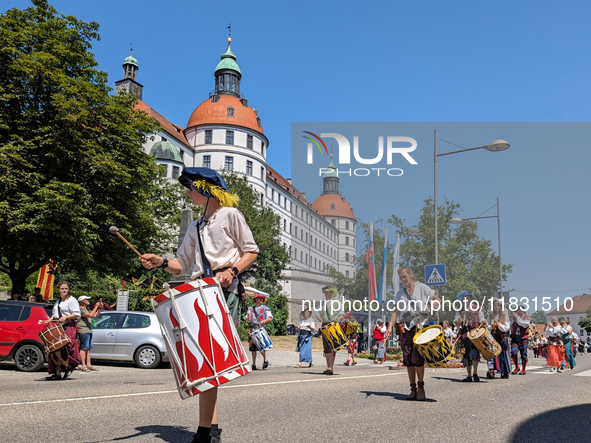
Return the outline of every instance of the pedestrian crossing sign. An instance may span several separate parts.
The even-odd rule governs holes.
[[[441,286],[446,285],[446,271],[445,264],[440,264],[436,265],[425,265],[425,281],[427,285],[432,286]]]

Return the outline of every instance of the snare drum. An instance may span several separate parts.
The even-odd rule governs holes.
[[[177,388],[183,400],[251,372],[251,366],[240,340],[220,286],[215,278],[206,278],[180,285],[161,294],[152,300],[152,306],[158,318],[177,384]]]
[[[445,337],[442,327],[438,325],[433,325],[422,329],[415,334],[413,341],[428,367],[439,367],[443,366],[452,359],[452,349],[450,344]]]
[[[57,351],[68,345],[70,341],[69,337],[65,333],[64,329],[60,323],[53,323],[41,331],[38,336],[46,348],[48,353],[52,353]]]
[[[353,335],[358,333],[359,323],[355,321],[351,321],[347,323],[346,322],[345,335],[350,336],[348,335]]]
[[[336,352],[347,347],[348,341],[344,335],[339,323],[335,322],[331,322],[324,325],[320,328],[320,332],[323,334],[323,338],[327,341],[329,345],[332,349],[332,352]]]
[[[494,358],[500,354],[502,350],[501,346],[497,342],[492,335],[490,331],[485,327],[479,327],[471,330],[468,336],[470,340],[480,352],[482,356],[485,360],[489,360]]]
[[[266,351],[272,348],[273,344],[265,328],[259,327],[252,330],[249,334],[253,342],[259,351],[262,352]]]

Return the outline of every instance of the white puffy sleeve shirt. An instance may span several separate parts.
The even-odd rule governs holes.
[[[78,320],[81,316],[79,303],[77,299],[70,295],[65,301],[60,301],[55,303],[52,311],[52,315],[57,319],[68,315],[75,314],[76,318],[73,320]],[[58,303],[59,305],[59,312],[58,309]],[[61,310],[61,316],[59,315]]]
[[[201,238],[205,255],[211,266],[212,270],[233,266],[246,252],[259,252],[251,231],[246,222],[242,213],[235,208],[223,207],[206,223],[201,226]],[[177,252],[177,259],[182,268],[181,275],[192,269],[192,278],[196,279],[204,273],[200,252],[197,228],[198,221],[194,221],[190,226],[180,247]]]

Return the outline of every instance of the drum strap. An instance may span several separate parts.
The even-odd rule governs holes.
[[[205,255],[203,248],[201,237],[201,226],[202,222],[205,222],[205,219],[202,217],[198,222],[196,226],[197,228],[197,234],[202,262],[203,270],[205,277],[212,277],[213,275],[211,265]]]

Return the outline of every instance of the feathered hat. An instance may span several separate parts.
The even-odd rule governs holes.
[[[185,167],[181,175],[178,180],[182,185],[188,189],[192,186],[202,195],[209,198],[216,198],[223,207],[235,207],[239,201],[238,195],[230,193],[229,189],[225,182],[219,173],[213,169],[200,167]]]

